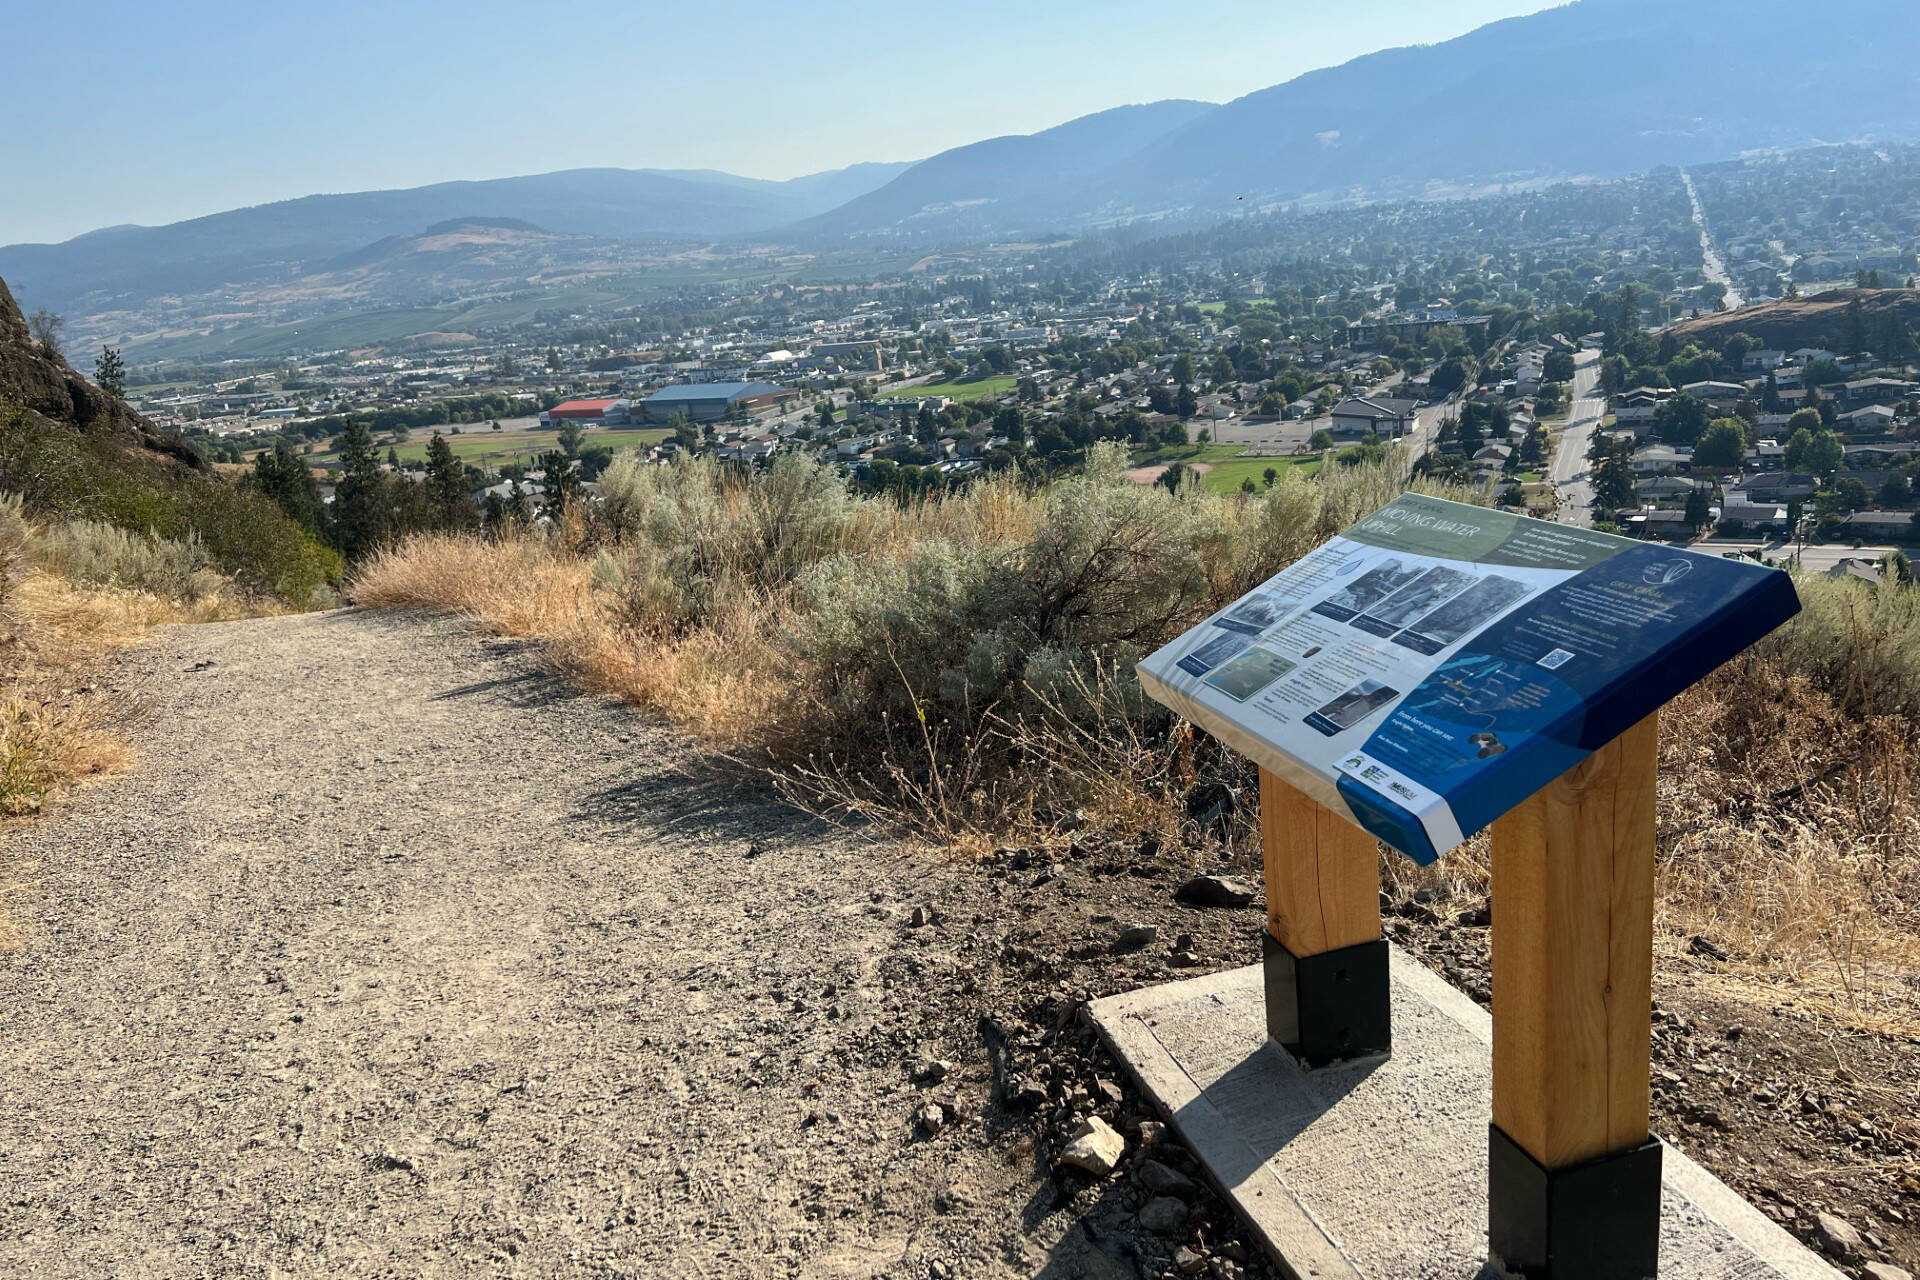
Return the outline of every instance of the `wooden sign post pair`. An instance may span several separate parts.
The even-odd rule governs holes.
[[[1652,928],[1655,848],[1656,712],[1493,823],[1492,929],[1493,1085],[1489,1175],[1490,1252],[1511,1271],[1545,1280],[1641,1280],[1657,1273],[1662,1148],[1649,1134]],[[1372,836],[1262,768],[1260,799],[1268,909],[1265,970],[1268,1034],[1310,1066],[1390,1051],[1389,982],[1379,906],[1379,849]]]

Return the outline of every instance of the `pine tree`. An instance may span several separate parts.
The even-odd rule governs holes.
[[[272,448],[255,456],[252,480],[255,488],[278,505],[292,519],[310,531],[319,531],[322,507],[317,483],[305,462],[285,440],[279,440]]]
[[[336,488],[332,514],[333,541],[349,561],[358,560],[377,548],[385,539],[388,533],[385,504],[385,478],[371,432],[365,425],[356,420],[350,422],[339,441],[341,472]]]
[[[104,345],[101,354],[96,360],[94,381],[100,389],[117,398],[125,398],[125,372],[120,350]]]
[[[474,514],[464,469],[455,456],[445,436],[435,432],[428,444],[426,467],[427,473],[426,486],[431,518],[435,527],[447,530],[459,530],[472,527]]]
[[[581,481],[571,462],[564,453],[550,452],[542,456],[541,463],[545,473],[546,493],[541,513],[558,525],[569,510],[577,506],[581,495]]]

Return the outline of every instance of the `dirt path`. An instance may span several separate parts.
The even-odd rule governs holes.
[[[985,1120],[991,1074],[973,1007],[991,997],[993,930],[963,923],[982,878],[858,845],[698,775],[666,732],[603,700],[573,695],[502,643],[410,615],[338,613],[170,630],[117,677],[152,707],[136,734],[140,764],[17,838],[10,851],[35,860],[24,950],[0,962],[0,1274],[20,1275],[455,1273],[759,1276],[1081,1274],[1084,1239],[1055,1208],[1029,1142],[995,1142]],[[910,1064],[928,1052],[955,1060],[954,1075],[932,1091],[909,1080]],[[914,1121],[931,1096],[960,1117],[931,1141]],[[942,903],[931,925],[911,927],[912,907]]]

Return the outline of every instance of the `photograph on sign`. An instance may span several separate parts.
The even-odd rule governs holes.
[[[1139,664],[1149,694],[1413,858],[1431,862],[1799,610],[1789,577],[1775,569],[1410,493],[1362,519]]]

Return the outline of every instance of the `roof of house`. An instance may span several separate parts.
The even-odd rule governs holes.
[[[553,414],[568,413],[603,413],[608,409],[622,402],[619,398],[605,398],[603,399],[582,399],[566,401],[553,407],[549,412]]]
[[[785,388],[762,381],[737,381],[708,383],[678,384],[663,388],[647,398],[646,403],[670,402],[730,400],[782,392]]]
[[[1354,397],[1342,402],[1333,409],[1333,416],[1371,418],[1376,419],[1409,417],[1416,411],[1419,402],[1409,399],[1362,397]]]

